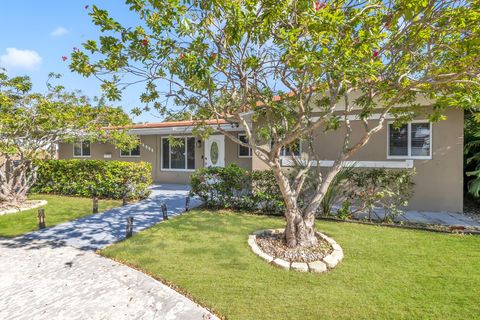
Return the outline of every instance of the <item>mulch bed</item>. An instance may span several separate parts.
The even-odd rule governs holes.
[[[317,235],[318,243],[316,246],[307,248],[300,247],[292,248],[288,248],[284,242],[282,233],[274,233],[272,234],[263,234],[257,235],[256,240],[257,245],[261,248],[262,251],[271,256],[291,262],[311,262],[320,260],[333,250],[331,245],[325,240]]]

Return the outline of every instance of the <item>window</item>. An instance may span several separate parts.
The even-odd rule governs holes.
[[[297,156],[297,157],[301,155],[301,144],[300,140],[298,140],[293,143],[285,147],[282,147],[281,151],[280,149],[280,157],[286,157]],[[271,142],[271,147],[273,147],[274,141],[273,143],[273,138]]]
[[[170,138],[162,138],[162,169],[169,170],[176,170],[180,171],[189,170],[195,170],[195,137],[178,137],[176,138],[172,138],[174,143],[170,143]]]
[[[127,151],[121,150],[120,152],[120,156],[123,157],[139,157],[140,155],[140,145],[137,145],[136,147],[131,150]]]
[[[91,155],[91,147],[90,142],[86,141],[83,141],[79,142],[75,142],[73,146],[74,150],[74,157],[90,157]]]
[[[394,127],[393,123],[388,123],[388,158],[406,158],[429,159],[431,158],[431,123],[422,121],[423,122],[414,122],[406,124],[398,128]]]
[[[301,144],[299,140],[297,140],[297,141],[288,146],[282,148],[280,152],[280,156],[284,157],[295,156],[300,156],[301,152]]]
[[[246,147],[239,144],[238,147],[238,157],[251,157],[252,155],[252,148]],[[248,143],[248,139],[246,135],[239,135],[238,137],[240,141],[244,143]]]

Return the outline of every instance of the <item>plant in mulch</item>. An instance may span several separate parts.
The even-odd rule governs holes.
[[[321,237],[317,236],[318,243],[314,246],[310,247],[299,247],[289,248],[284,240],[283,233],[277,232],[273,233],[264,233],[256,236],[256,241],[258,246],[267,254],[275,258],[279,258],[291,262],[308,262],[319,261],[332,251],[331,245]]]

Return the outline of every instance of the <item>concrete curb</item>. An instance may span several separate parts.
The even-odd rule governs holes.
[[[19,208],[15,208],[4,210],[0,210],[0,216],[10,214],[12,214],[24,211],[38,208],[44,206],[48,204],[48,201],[44,200],[32,200],[30,201],[35,201],[35,204],[25,207]]]

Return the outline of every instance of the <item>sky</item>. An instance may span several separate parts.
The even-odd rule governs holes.
[[[100,96],[100,82],[94,78],[86,78],[70,71],[68,65],[70,59],[63,61],[62,56],[69,56],[74,47],[80,47],[83,42],[90,39],[97,39],[100,33],[91,21],[86,5],[90,7],[94,4],[109,11],[111,15],[120,21],[133,24],[137,22],[136,18],[129,10],[122,0],[97,0],[93,1],[69,0],[2,0],[0,6],[1,17],[0,22],[0,67],[5,68],[9,76],[28,75],[32,80],[35,92],[46,92],[47,88],[46,83],[50,72],[60,73],[64,76],[53,84],[61,84],[71,90],[80,90],[89,97]],[[142,90],[141,86],[129,88],[123,95],[122,101],[111,104],[121,106],[128,114],[133,107],[141,105],[138,98]],[[163,120],[154,111],[150,113],[145,113],[137,117],[130,115],[135,122],[157,122]]]

